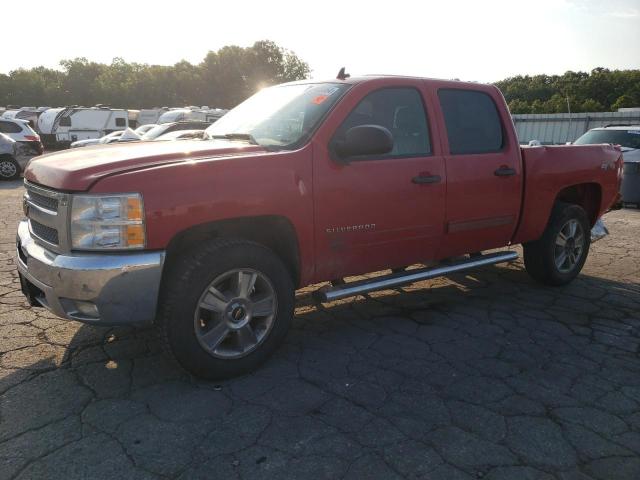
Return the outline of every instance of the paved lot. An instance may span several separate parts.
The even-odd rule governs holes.
[[[0,183],[0,197],[4,210],[0,223],[0,478],[109,478],[222,478],[305,478],[553,479],[640,479],[640,273],[640,211],[620,211],[607,215],[611,236],[595,245],[582,276],[568,288],[547,289],[532,283],[519,265],[495,267],[322,307],[315,306],[304,292],[300,292],[296,321],[283,349],[262,369],[250,376],[218,384],[193,381],[162,357],[152,331],[95,328],[57,319],[42,309],[29,309],[21,297],[13,264],[15,225],[20,215],[21,184]]]

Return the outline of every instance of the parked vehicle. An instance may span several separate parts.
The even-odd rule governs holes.
[[[117,138],[116,142],[120,143],[136,141],[140,141],[142,136],[139,134],[134,130],[130,128],[126,128],[123,132],[121,136]]]
[[[68,107],[52,108],[45,111],[39,116],[37,124],[42,136],[43,142],[48,148],[65,147],[76,141],[88,139],[98,139],[114,131],[122,130],[137,122],[138,110],[129,111],[120,109],[113,109],[101,106],[95,107]]]
[[[0,180],[13,180],[19,177],[32,157],[31,149],[4,134],[0,133]]]
[[[32,151],[32,155],[41,155],[44,150],[43,145],[38,134],[32,129],[27,120],[4,118],[0,118],[0,134],[1,132],[27,147]]]
[[[140,111],[138,110],[133,110],[129,109],[128,111],[127,109],[127,118],[128,116],[127,128],[134,129],[138,127],[142,123],[139,123],[139,115]]]
[[[72,148],[100,145],[106,145],[121,142],[139,141],[142,137],[138,133],[130,128],[127,129],[113,132],[98,139],[88,139],[74,142],[69,146]]]
[[[206,129],[210,141],[153,142],[53,154],[32,160],[25,173],[27,217],[18,227],[18,266],[23,290],[32,305],[43,305],[62,317],[99,325],[156,323],[167,351],[188,371],[205,378],[229,377],[250,371],[260,365],[281,343],[294,317],[294,289],[324,281],[339,280],[315,293],[319,301],[331,301],[482,266],[516,260],[517,252],[509,249],[482,255],[478,252],[522,243],[525,267],[534,279],[549,285],[565,285],[579,274],[590,250],[590,229],[617,198],[622,172],[621,148],[609,145],[520,148],[507,106],[496,86],[405,77],[370,77],[341,79],[297,82],[262,90]],[[392,268],[396,272],[359,281],[342,281],[346,277]],[[405,270],[406,266],[424,262],[432,266]]]
[[[70,148],[77,148],[102,144],[107,144],[115,142],[124,134],[124,130],[116,131],[97,139],[89,139],[81,140],[74,142],[70,143]]]
[[[6,109],[2,114],[1,118],[6,119],[15,119],[20,110],[18,109]]]
[[[71,109],[73,107],[60,107],[56,108],[51,108],[41,113],[37,121],[37,130],[41,138],[43,145],[48,148],[53,148],[57,146],[55,130],[57,123],[57,119],[65,112]]]
[[[58,115],[54,123],[53,133],[55,133],[56,139],[56,143],[63,146],[79,140],[94,138],[100,138],[107,134],[117,130],[123,130],[129,126],[129,111],[121,109],[111,109],[107,107],[94,107],[88,108],[82,107],[66,109]]]
[[[624,174],[621,187],[622,202],[626,205],[633,205],[640,208],[640,125],[613,125],[601,128],[597,128],[590,130],[580,137],[573,143],[577,145],[600,144],[611,144],[620,145],[622,149],[624,161]]]
[[[28,121],[30,126],[38,133],[38,119],[41,114],[45,111],[51,107],[23,107],[19,109],[14,118]]]
[[[153,124],[157,124],[159,119],[161,115],[170,110],[167,106],[162,108],[146,109],[140,110],[138,116],[138,125]]]
[[[190,130],[182,130],[169,132],[159,136],[153,141],[166,141],[189,140],[197,139],[199,140],[203,140],[205,135],[205,129],[192,129]]]
[[[211,125],[211,123],[202,121],[181,121],[179,122],[174,122],[161,124],[149,130],[142,136],[141,141],[147,141],[154,140],[159,137],[174,131],[191,130],[197,129],[198,130],[204,130]]]
[[[139,136],[143,136],[146,133],[153,128],[157,126],[157,124],[144,124],[136,128],[135,131]]]
[[[184,121],[202,121],[212,123],[216,121],[228,112],[227,110],[221,109],[212,109],[206,106],[201,107],[191,107],[171,109],[162,114],[158,119],[156,123],[160,124]]]

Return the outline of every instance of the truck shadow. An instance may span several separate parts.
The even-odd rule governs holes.
[[[325,305],[315,303],[307,291],[298,292],[296,318],[285,343],[263,367],[248,376],[220,382],[205,382],[190,377],[163,356],[152,329],[78,327],[60,358],[46,358],[11,373],[1,382],[12,400],[3,413],[5,439],[68,415],[78,415],[93,428],[119,439],[131,457],[139,461],[156,445],[172,445],[170,456],[188,449],[197,452],[181,468],[192,468],[222,454],[211,437],[227,434],[241,447],[225,454],[224,462],[269,461],[277,455],[300,456],[301,441],[313,450],[311,439],[330,435],[336,445],[349,442],[351,454],[375,455],[394,437],[398,443],[410,438],[446,458],[448,442],[465,442],[468,455],[482,457],[487,450],[479,440],[476,450],[467,438],[480,438],[499,446],[509,441],[506,424],[513,415],[541,415],[561,405],[607,409],[604,399],[607,392],[618,392],[640,369],[637,353],[640,340],[640,285],[583,275],[568,287],[550,288],[534,284],[522,270],[513,266],[492,266],[481,270]],[[468,407],[489,419],[495,436],[487,438],[486,426],[455,413]],[[488,467],[461,463],[468,474],[486,473]],[[255,425],[247,429],[240,411],[255,413]],[[180,430],[180,443],[174,442],[177,425],[194,427]],[[24,409],[35,394],[39,408]],[[623,421],[636,408],[616,413]],[[456,435],[441,436],[448,427]],[[132,432],[131,422],[143,433]],[[100,420],[101,413],[109,418],[108,423]]]

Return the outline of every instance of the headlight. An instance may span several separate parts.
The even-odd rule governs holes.
[[[71,220],[70,231],[72,248],[90,250],[113,249],[137,249],[144,248],[146,240],[144,221],[144,212],[141,194],[123,194],[121,195],[74,195],[72,199]]]

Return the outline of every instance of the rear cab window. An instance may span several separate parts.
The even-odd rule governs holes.
[[[450,154],[455,155],[493,153],[501,151],[505,145],[504,130],[496,104],[489,94],[481,91],[462,89],[439,89],[438,96],[444,118],[447,132]]]

